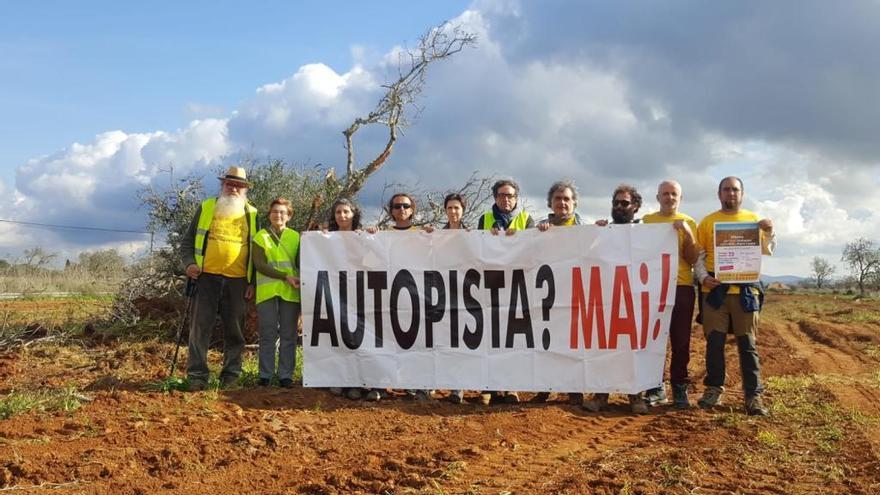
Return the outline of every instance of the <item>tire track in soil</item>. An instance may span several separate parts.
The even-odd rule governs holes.
[[[530,423],[541,422],[545,430],[524,439],[524,445],[512,444],[505,439],[500,440],[501,451],[468,462],[465,476],[453,483],[443,484],[444,488],[463,491],[472,486],[502,491],[506,490],[538,493],[545,490],[548,482],[557,479],[560,473],[574,461],[581,463],[599,458],[609,451],[631,446],[642,439],[644,431],[657,417],[653,414],[639,416],[630,414],[628,403],[621,403],[612,403],[612,410],[601,414],[581,413],[579,406],[564,406],[569,410],[577,408],[577,413],[570,413],[555,407],[531,408],[522,413]]]
[[[805,360],[811,371],[818,375],[840,375],[843,379],[842,383],[823,383],[821,386],[834,396],[841,404],[872,416],[880,415],[880,390],[866,385],[855,380],[867,376],[864,356],[850,354],[837,345],[834,339],[824,336],[820,339],[816,339],[816,331],[812,328],[804,328],[804,322],[795,323],[786,321],[773,323],[773,331],[785,342],[793,356]],[[880,428],[866,424],[859,428],[868,441],[875,457],[880,458]],[[837,332],[833,332],[832,337],[846,338]]]

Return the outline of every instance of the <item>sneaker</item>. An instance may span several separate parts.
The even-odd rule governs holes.
[[[486,406],[490,405],[492,398],[492,393],[488,392],[481,392],[480,397],[480,403],[485,406]]]
[[[382,396],[378,390],[371,390],[369,391],[368,391],[365,397],[366,402],[367,401],[374,402],[379,402],[382,397]]]
[[[341,396],[343,393],[342,388],[338,387],[330,387],[328,390],[332,395],[337,396]]]
[[[531,402],[540,403],[551,401],[555,395],[550,392],[539,392],[532,398]]]
[[[637,414],[648,414],[649,411],[648,406],[641,394],[629,394],[628,398],[632,413]]]
[[[259,378],[256,384],[260,387],[265,387],[269,386],[270,382],[270,379],[266,378]]]
[[[568,400],[569,404],[574,405],[579,405],[583,404],[584,400],[584,394],[582,393],[569,393],[568,396]]]
[[[361,389],[356,387],[346,389],[345,395],[348,399],[353,400],[360,400],[363,394]]]
[[[723,387],[712,386],[708,386],[705,390],[702,397],[698,400],[698,406],[703,409],[708,409],[721,404],[721,398],[723,391]]]
[[[284,378],[286,379],[281,379],[279,382],[279,386],[282,388],[288,389],[292,389],[294,387],[294,383],[292,379],[288,378]]]
[[[748,415],[755,416],[767,416],[769,413],[762,401],[761,396],[757,395],[755,396],[747,397],[745,401],[745,408]]]
[[[446,397],[447,401],[451,402],[455,404],[462,404],[464,401],[463,394],[463,390],[453,390],[447,398]]]
[[[503,402],[507,404],[519,404],[520,400],[517,392],[505,392],[502,396]]]
[[[603,411],[608,409],[608,404],[609,394],[603,393],[597,393],[592,395],[591,399],[584,400],[582,404],[583,409],[592,412],[598,412]]]
[[[418,402],[427,402],[432,400],[431,391],[427,390],[416,390],[414,396],[415,400]]]
[[[220,388],[228,388],[236,384],[238,380],[238,376],[232,375],[224,375],[220,377]]]
[[[669,403],[667,396],[664,385],[660,387],[647,390],[644,399],[647,405],[652,406],[667,404]]]
[[[672,384],[673,394],[673,407],[680,410],[687,409],[691,407],[688,396],[688,384]]]
[[[188,386],[188,391],[193,392],[197,392],[206,390],[207,386],[206,382],[202,380],[198,380],[190,379]]]

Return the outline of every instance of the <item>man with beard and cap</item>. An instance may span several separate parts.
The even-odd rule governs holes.
[[[642,204],[642,197],[635,187],[621,183],[615,190],[612,196],[612,208],[611,215],[614,224],[624,224],[639,223],[635,216]],[[609,393],[594,393],[591,399],[584,400],[583,408],[592,412],[599,412],[608,408]],[[648,414],[648,408],[640,394],[629,394],[628,399],[632,412],[636,414]],[[597,220],[596,225],[603,226],[609,225],[607,219]]]
[[[678,210],[682,196],[681,186],[675,180],[666,180],[659,184],[656,198],[660,205],[660,211],[646,215],[642,219],[644,223],[670,223],[677,231],[679,243],[679,257],[675,299],[670,322],[669,338],[671,350],[670,379],[673,392],[673,406],[678,409],[686,409],[690,406],[688,398],[688,367],[690,352],[690,341],[695,300],[695,293],[692,268],[697,259],[699,252],[696,242],[696,223],[693,218]],[[649,405],[665,404],[668,400],[663,386],[646,391],[645,401]]]
[[[247,181],[244,168],[232,166],[221,179],[220,197],[204,200],[197,210],[181,242],[181,255],[187,276],[196,281],[196,293],[194,297],[189,334],[187,372],[190,391],[205,390],[209,377],[207,353],[218,312],[223,329],[224,357],[219,383],[224,387],[234,384],[241,372],[241,356],[244,345],[243,331],[247,300],[252,298],[254,291],[251,281],[253,272],[249,249],[256,232],[256,209],[247,202],[247,190],[252,184]]]
[[[483,214],[478,222],[478,230],[490,230],[494,236],[504,231],[507,235],[513,235],[516,231],[534,227],[535,223],[531,216],[523,209],[518,208],[518,196],[520,189],[517,183],[510,179],[503,179],[495,182],[492,187],[492,191],[495,202],[491,210]],[[481,393],[481,402],[487,405],[493,400],[512,404],[519,403],[519,397],[517,392],[500,391],[492,393],[486,392]]]
[[[695,266],[695,273],[701,284],[702,323],[706,340],[706,375],[704,379],[705,392],[698,402],[699,407],[707,409],[720,404],[725,380],[725,346],[729,329],[735,336],[738,350],[746,412],[750,415],[764,416],[769,413],[762,403],[761,395],[764,389],[760,382],[760,367],[755,338],[763,299],[763,293],[759,284],[737,284],[723,283],[707,270],[714,267],[715,253],[714,225],[718,222],[757,222],[760,232],[760,242],[763,254],[771,256],[775,248],[775,236],[772,220],[760,218],[756,213],[741,208],[744,195],[744,187],[741,178],[730,176],[719,182],[718,193],[721,209],[705,217],[697,227],[697,239],[701,252]]]
[[[547,218],[542,220],[537,224],[537,228],[543,232],[548,230],[552,227],[558,227],[582,225],[582,220],[579,214],[575,211],[578,203],[578,189],[573,180],[561,180],[552,184],[547,195],[547,204],[552,211]],[[546,402],[552,399],[553,395],[549,392],[540,392],[533,397],[533,402]],[[568,401],[572,404],[581,404],[583,400],[583,393],[568,393]]]

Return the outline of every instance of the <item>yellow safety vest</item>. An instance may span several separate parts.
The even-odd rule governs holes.
[[[286,228],[281,232],[280,244],[277,244],[268,230],[263,228],[255,235],[254,242],[264,250],[269,266],[282,273],[298,277],[299,272],[295,265],[296,256],[299,246],[299,235],[294,229]],[[286,301],[295,302],[300,302],[300,290],[283,280],[270,277],[256,271],[256,300],[257,304],[276,296]]]
[[[207,241],[208,235],[213,218],[214,209],[217,198],[209,198],[202,202],[200,215],[198,221],[196,233],[194,240],[194,255],[196,263],[200,269],[204,267],[204,255],[207,248]],[[256,208],[246,202],[245,209],[247,214],[246,219],[248,223],[248,247],[250,246],[251,240],[255,237],[257,220],[256,218],[257,212]],[[248,256],[247,279],[250,282],[252,278],[252,260],[249,252]]]
[[[509,228],[515,230],[525,230],[529,219],[529,215],[525,210],[521,210],[514,218],[510,224]],[[484,230],[491,230],[495,223],[494,213],[490,210],[483,215],[483,224]]]

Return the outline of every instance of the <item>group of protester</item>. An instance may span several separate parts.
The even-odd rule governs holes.
[[[292,388],[296,351],[296,328],[300,312],[299,233],[286,226],[293,212],[290,202],[280,197],[269,204],[269,226],[257,231],[257,210],[247,202],[248,183],[244,168],[231,167],[221,179],[220,196],[202,201],[182,241],[182,256],[187,276],[196,281],[196,293],[191,316],[187,369],[190,391],[205,390],[208,380],[207,352],[218,313],[223,327],[223,364],[220,376],[221,387],[234,384],[241,372],[246,300],[256,297],[259,335],[259,385],[267,387],[276,376],[281,387]],[[771,255],[776,245],[772,222],[742,208],[744,185],[738,177],[727,177],[720,181],[717,193],[721,208],[699,222],[679,211],[682,195],[681,185],[670,179],[659,184],[656,198],[661,210],[635,219],[643,198],[633,186],[621,185],[612,192],[611,224],[671,223],[679,238],[679,260],[674,307],[669,332],[671,353],[670,378],[674,408],[690,408],[688,369],[691,331],[695,304],[699,300],[701,322],[706,337],[704,393],[697,403],[702,409],[720,405],[726,377],[724,351],[728,333],[734,333],[739,354],[747,414],[766,415],[755,339],[763,297],[760,284],[732,284],[720,282],[711,270],[715,256],[714,223],[721,222],[758,222],[763,254]],[[492,186],[493,208],[480,216],[476,228],[507,235],[536,226],[540,230],[584,224],[577,211],[578,189],[571,180],[556,181],[547,192],[547,205],[553,212],[537,223],[519,204],[520,187],[512,180],[499,180]],[[363,228],[360,209],[352,200],[343,198],[332,205],[326,231],[378,231],[376,227]],[[387,230],[413,230],[417,203],[411,194],[397,192],[386,205],[392,222]],[[465,198],[454,192],[443,199],[447,220],[442,229],[470,229],[462,222],[467,206]],[[669,403],[664,386],[627,396],[633,413],[645,414],[650,406]],[[608,408],[609,394],[593,394],[588,398],[573,392],[567,399],[594,413]],[[329,391],[353,399],[380,400],[388,394],[384,389],[334,388]],[[482,391],[480,402],[518,403],[520,399],[515,391]],[[433,390],[407,390],[407,395],[417,400],[431,400]],[[452,390],[447,399],[457,403],[464,402],[463,390]],[[532,399],[539,402],[550,400],[552,394],[543,391]],[[609,220],[598,220],[595,224],[605,226]]]

